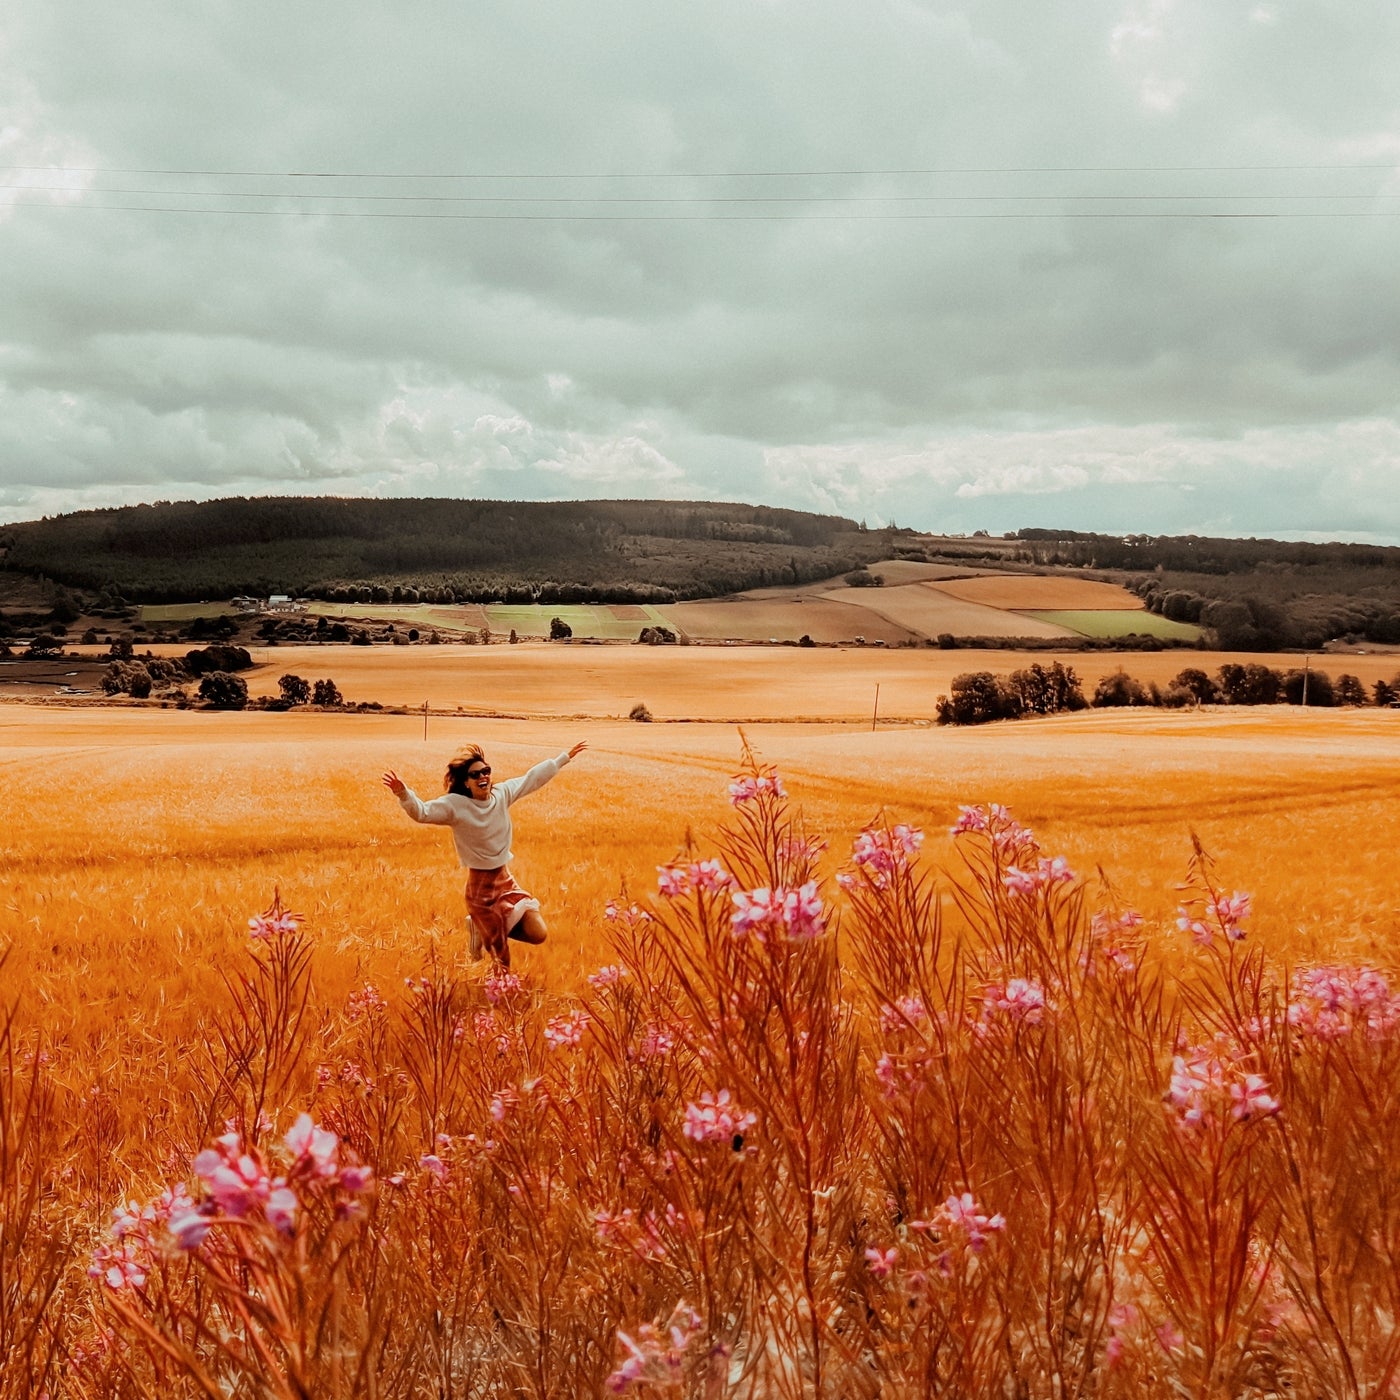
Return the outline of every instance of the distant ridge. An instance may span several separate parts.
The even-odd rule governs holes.
[[[539,503],[479,500],[306,497],[236,497],[203,502],[175,502],[76,512],[0,528],[1,567],[77,589],[112,589],[132,601],[152,603],[280,593],[334,598],[339,590],[408,588],[461,601],[657,601],[714,596],[763,585],[804,583],[842,573],[888,554],[898,531],[872,530],[843,517],[732,503],[630,500]]]

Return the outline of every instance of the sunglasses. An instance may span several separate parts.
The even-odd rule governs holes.
[[[491,776],[492,770],[488,765],[471,771],[466,774],[467,779],[471,781],[476,781],[486,779]]]

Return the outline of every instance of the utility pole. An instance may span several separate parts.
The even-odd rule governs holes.
[[[880,685],[877,681],[875,692],[874,710],[872,716],[872,732],[875,732],[878,715],[878,708]]]
[[[424,731],[423,737],[425,742],[428,740],[428,702],[426,699],[423,703]]]
[[[1310,654],[1305,654],[1305,664],[1302,691],[1302,706],[1306,708],[1308,701],[1308,688],[1310,665]]]

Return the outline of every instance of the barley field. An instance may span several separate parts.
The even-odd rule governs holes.
[[[719,700],[687,654],[565,651],[483,649],[522,718],[408,714],[264,714],[0,704],[6,819],[0,839],[0,1271],[0,1396],[580,1396],[1244,1395],[1386,1394],[1400,1357],[1390,1293],[1400,1260],[1400,1000],[1392,1000],[1400,916],[1390,864],[1400,836],[1400,715],[1387,711],[1238,710],[1095,712],[960,731],[850,717],[872,672],[777,671],[794,651],[737,663]],[[516,809],[516,874],[543,902],[551,933],[542,948],[517,945],[510,973],[472,960],[448,835],[407,821],[378,778],[390,766],[427,798],[457,745],[480,741],[499,777],[582,740],[589,749]],[[408,680],[401,649],[370,654],[358,680],[384,697]],[[621,694],[688,722],[644,725],[608,717]],[[810,715],[739,726],[707,718],[715,709]]]

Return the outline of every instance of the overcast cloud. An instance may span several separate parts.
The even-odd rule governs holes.
[[[237,494],[441,495],[544,499],[628,496],[751,500],[953,532],[1023,526],[1400,540],[1400,9],[1389,0],[1084,0],[1058,7],[999,0],[957,6],[908,0],[709,0],[709,4],[510,0],[382,5],[10,1],[0,23],[0,521],[96,505]]]

